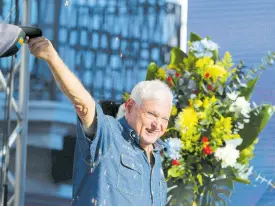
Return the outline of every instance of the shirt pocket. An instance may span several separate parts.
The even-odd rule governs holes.
[[[119,190],[127,194],[130,194],[136,196],[141,196],[142,194],[144,185],[143,180],[143,166],[132,158],[127,155],[123,154],[122,154],[120,158],[119,172],[118,175],[117,186]]]
[[[164,177],[165,176],[161,176],[160,183],[159,181],[160,187],[160,196],[161,206],[165,206],[167,202],[167,183]]]

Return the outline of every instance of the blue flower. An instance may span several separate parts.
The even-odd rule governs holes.
[[[190,48],[190,50],[200,53],[203,53],[205,49],[204,45],[199,41],[194,41],[196,42],[193,42]]]
[[[165,141],[167,145],[167,157],[173,160],[179,159],[181,157],[180,152],[182,145],[181,140],[177,138],[169,138],[165,140]]]
[[[210,40],[208,40],[205,38],[200,41],[197,41],[193,42],[191,46],[190,45],[190,50],[194,52],[194,54],[197,58],[206,57],[210,57],[210,59],[213,55],[213,51],[217,50],[219,48],[217,44]]]
[[[207,40],[205,37],[202,41],[201,39],[201,43],[204,47],[206,49],[211,51],[216,50],[218,49],[218,45],[212,41],[211,40]]]

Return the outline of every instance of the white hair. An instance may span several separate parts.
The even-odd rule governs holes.
[[[163,100],[170,100],[172,105],[173,97],[173,95],[171,89],[163,82],[159,80],[151,80],[149,81],[144,81],[140,82],[133,88],[130,96],[136,103],[140,105],[141,104],[143,100],[150,100],[154,99]]]

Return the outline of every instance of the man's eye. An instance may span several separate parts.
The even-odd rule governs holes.
[[[162,119],[164,122],[168,122],[170,120],[166,118],[162,118]]]
[[[152,116],[156,117],[156,115],[152,112],[148,112],[146,113],[150,116]]]

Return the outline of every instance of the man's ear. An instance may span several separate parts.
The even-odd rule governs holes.
[[[135,101],[133,99],[129,98],[125,103],[125,108],[127,113],[130,113],[132,109],[135,104]]]

